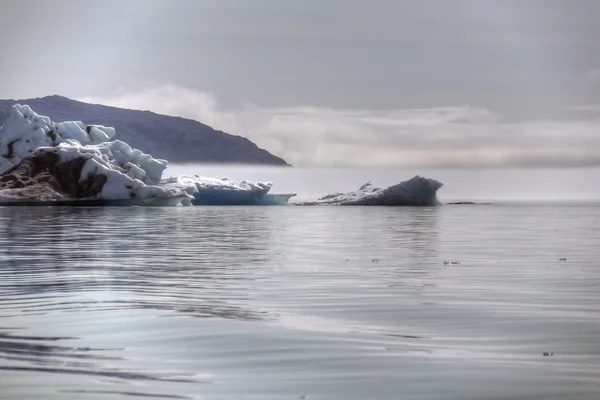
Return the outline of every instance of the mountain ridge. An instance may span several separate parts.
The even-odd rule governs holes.
[[[0,99],[0,125],[4,123],[9,114],[11,107],[15,104],[29,105],[36,113],[50,117],[55,122],[78,120],[88,124],[95,124],[114,127],[116,131],[115,139],[120,140],[157,158],[165,159],[172,163],[198,163],[249,164],[290,166],[286,161],[259,147],[247,138],[215,129],[198,121],[187,118],[165,115],[146,110],[136,110],[82,102],[58,95],[51,95],[42,97],[27,99]]]

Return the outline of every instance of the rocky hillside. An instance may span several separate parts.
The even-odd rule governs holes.
[[[95,124],[113,127],[117,130],[115,138],[121,140],[151,155],[156,158],[165,159],[172,163],[232,163],[278,165],[288,165],[284,160],[271,154],[244,137],[232,135],[212,128],[194,120],[157,114],[147,111],[131,110],[85,103],[58,96],[49,96],[41,98],[18,100],[0,100],[0,125],[6,120],[13,104],[28,104],[36,113],[50,117],[54,121],[79,120],[87,124]]]

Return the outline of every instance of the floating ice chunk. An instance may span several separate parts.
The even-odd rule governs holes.
[[[193,176],[178,176],[168,178],[160,182],[160,187],[171,188],[176,188],[194,196],[190,203],[194,205],[258,205],[260,201],[268,192],[271,188],[272,182],[242,181],[233,181],[226,178],[212,178],[195,175]]]
[[[122,141],[109,141],[115,134],[114,129],[98,125],[86,125],[78,121],[53,123],[49,118],[37,115],[30,107],[17,104],[12,107],[9,117],[0,130],[0,197],[15,202],[59,201],[59,202],[109,200],[116,204],[128,204],[134,199],[140,204],[157,204],[157,202],[144,202],[140,199],[165,199],[158,204],[175,205],[192,197],[177,188],[164,188],[157,185],[168,163],[132,148]]]
[[[300,205],[367,205],[390,206],[415,206],[438,205],[437,192],[444,185],[437,180],[421,177],[417,175],[411,179],[389,187],[384,189],[374,187],[369,181],[356,191],[347,193],[337,193],[326,196],[314,202],[297,203]]]
[[[37,115],[29,106],[17,104],[13,106],[6,122],[0,129],[0,156],[12,164],[0,163],[0,173],[41,147],[51,147],[63,144],[80,148],[80,152],[92,153],[121,168],[133,178],[142,180],[145,184],[156,185],[160,180],[163,172],[169,163],[165,160],[157,159],[137,149],[132,149],[127,143],[117,140],[108,142],[115,136],[115,129],[98,125],[86,125],[79,121],[69,121],[54,123],[47,117]]]

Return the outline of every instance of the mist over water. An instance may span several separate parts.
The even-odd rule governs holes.
[[[398,169],[275,167],[238,165],[170,164],[163,176],[186,174],[193,174],[238,180],[254,180],[275,182],[270,193],[281,193],[294,192],[298,194],[292,201],[312,200],[334,192],[346,192],[355,190],[368,181],[379,187],[386,187],[419,175],[439,180],[445,185],[438,192],[438,197],[442,202],[461,201],[531,201],[539,200],[550,201],[589,201],[600,200],[600,168],[528,169],[437,169],[430,168]]]

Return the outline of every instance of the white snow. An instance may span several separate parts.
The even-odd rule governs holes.
[[[0,173],[19,163],[22,159],[38,151],[54,151],[58,153],[62,162],[66,162],[75,158],[82,157],[87,160],[81,172],[81,181],[86,180],[90,175],[105,174],[108,180],[103,187],[101,195],[102,199],[138,199],[180,197],[184,199],[189,197],[176,188],[166,188],[158,185],[162,175],[168,164],[166,160],[157,159],[136,149],[132,149],[129,145],[119,140],[109,141],[115,134],[114,128],[97,125],[86,125],[79,121],[71,121],[54,123],[47,117],[37,115],[29,106],[16,104],[12,107],[9,117],[0,130]]]
[[[356,191],[347,193],[337,193],[328,195],[316,201],[312,202],[298,203],[301,205],[358,205],[407,206],[438,205],[437,192],[444,185],[437,180],[421,177],[417,175],[411,179],[397,184],[384,189],[374,187],[369,181]]]
[[[268,192],[273,184],[272,182],[266,182],[250,181],[246,180],[242,181],[234,181],[227,178],[219,178],[205,177],[197,175],[183,175],[179,176],[172,176],[161,181],[161,185],[166,186],[174,186],[184,188],[188,193],[192,194],[201,190],[222,189],[235,191]]]
[[[23,158],[34,151],[38,148],[44,146],[49,146],[53,145],[51,137],[46,134],[52,130],[52,123],[49,118],[36,115],[28,106],[15,105],[12,108],[8,118],[2,127],[0,127],[0,157],[4,158],[0,162],[0,166],[3,168],[0,173],[19,162]]]

